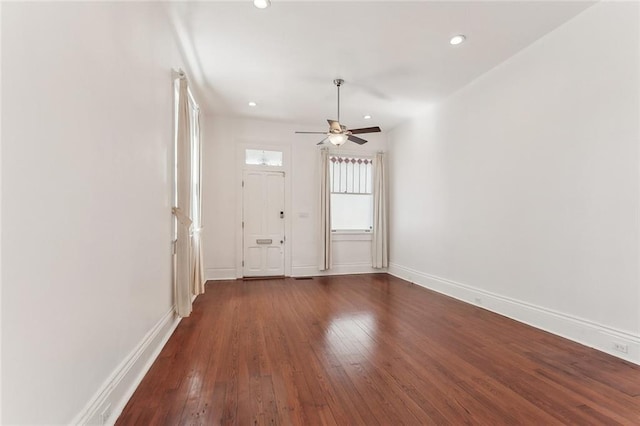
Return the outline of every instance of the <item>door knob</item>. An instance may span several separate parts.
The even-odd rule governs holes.
[[[280,218],[284,218],[284,212],[282,211],[280,211]]]

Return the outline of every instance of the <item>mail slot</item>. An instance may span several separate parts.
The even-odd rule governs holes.
[[[256,242],[258,244],[272,244],[272,239],[257,239]]]

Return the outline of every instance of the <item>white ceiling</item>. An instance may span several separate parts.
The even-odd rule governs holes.
[[[285,2],[273,0],[270,9],[257,10],[250,0],[231,2],[195,2],[172,4],[172,18],[181,47],[188,62],[187,68],[192,81],[197,84],[199,100],[206,111],[216,114],[252,117],[305,124],[308,130],[326,131],[326,118],[336,118],[336,90],[332,80],[338,76],[346,81],[341,90],[341,121],[351,128],[379,125],[386,130],[451,94],[590,6],[593,2],[570,1],[428,2]],[[467,43],[451,47],[449,37],[460,33],[467,35]],[[257,101],[258,107],[248,107],[248,101]],[[363,114],[372,114],[373,120],[363,120]]]

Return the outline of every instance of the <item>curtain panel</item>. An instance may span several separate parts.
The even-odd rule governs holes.
[[[386,175],[384,153],[378,152],[375,157],[374,162],[374,173],[373,196],[374,210],[372,242],[372,268],[388,268],[388,221],[387,198],[387,177]]]
[[[192,222],[191,213],[191,137],[187,80],[180,77],[179,82],[177,122],[177,147],[176,151],[177,169],[177,205],[172,209],[177,221],[177,239],[175,244],[174,279],[174,289],[176,312],[180,317],[186,317],[190,315],[192,307],[191,288],[191,251],[190,230]]]
[[[192,145],[193,150],[192,157],[192,164],[193,170],[191,186],[193,200],[192,207],[194,211],[192,215],[194,219],[193,227],[191,237],[191,291],[194,296],[205,293],[205,284],[203,263],[201,215],[201,145],[199,115],[199,109],[196,104],[191,106],[192,120]]]
[[[329,152],[328,148],[323,148],[320,152],[320,216],[319,239],[319,271],[325,271],[331,269],[331,187],[329,167],[330,167]]]

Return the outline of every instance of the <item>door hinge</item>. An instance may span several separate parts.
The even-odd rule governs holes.
[[[245,223],[244,225],[244,221],[242,221],[242,227],[244,230]]]
[[[242,263],[242,267],[244,267],[244,263],[245,263],[243,259]]]
[[[244,179],[242,182],[242,187],[244,187]]]

